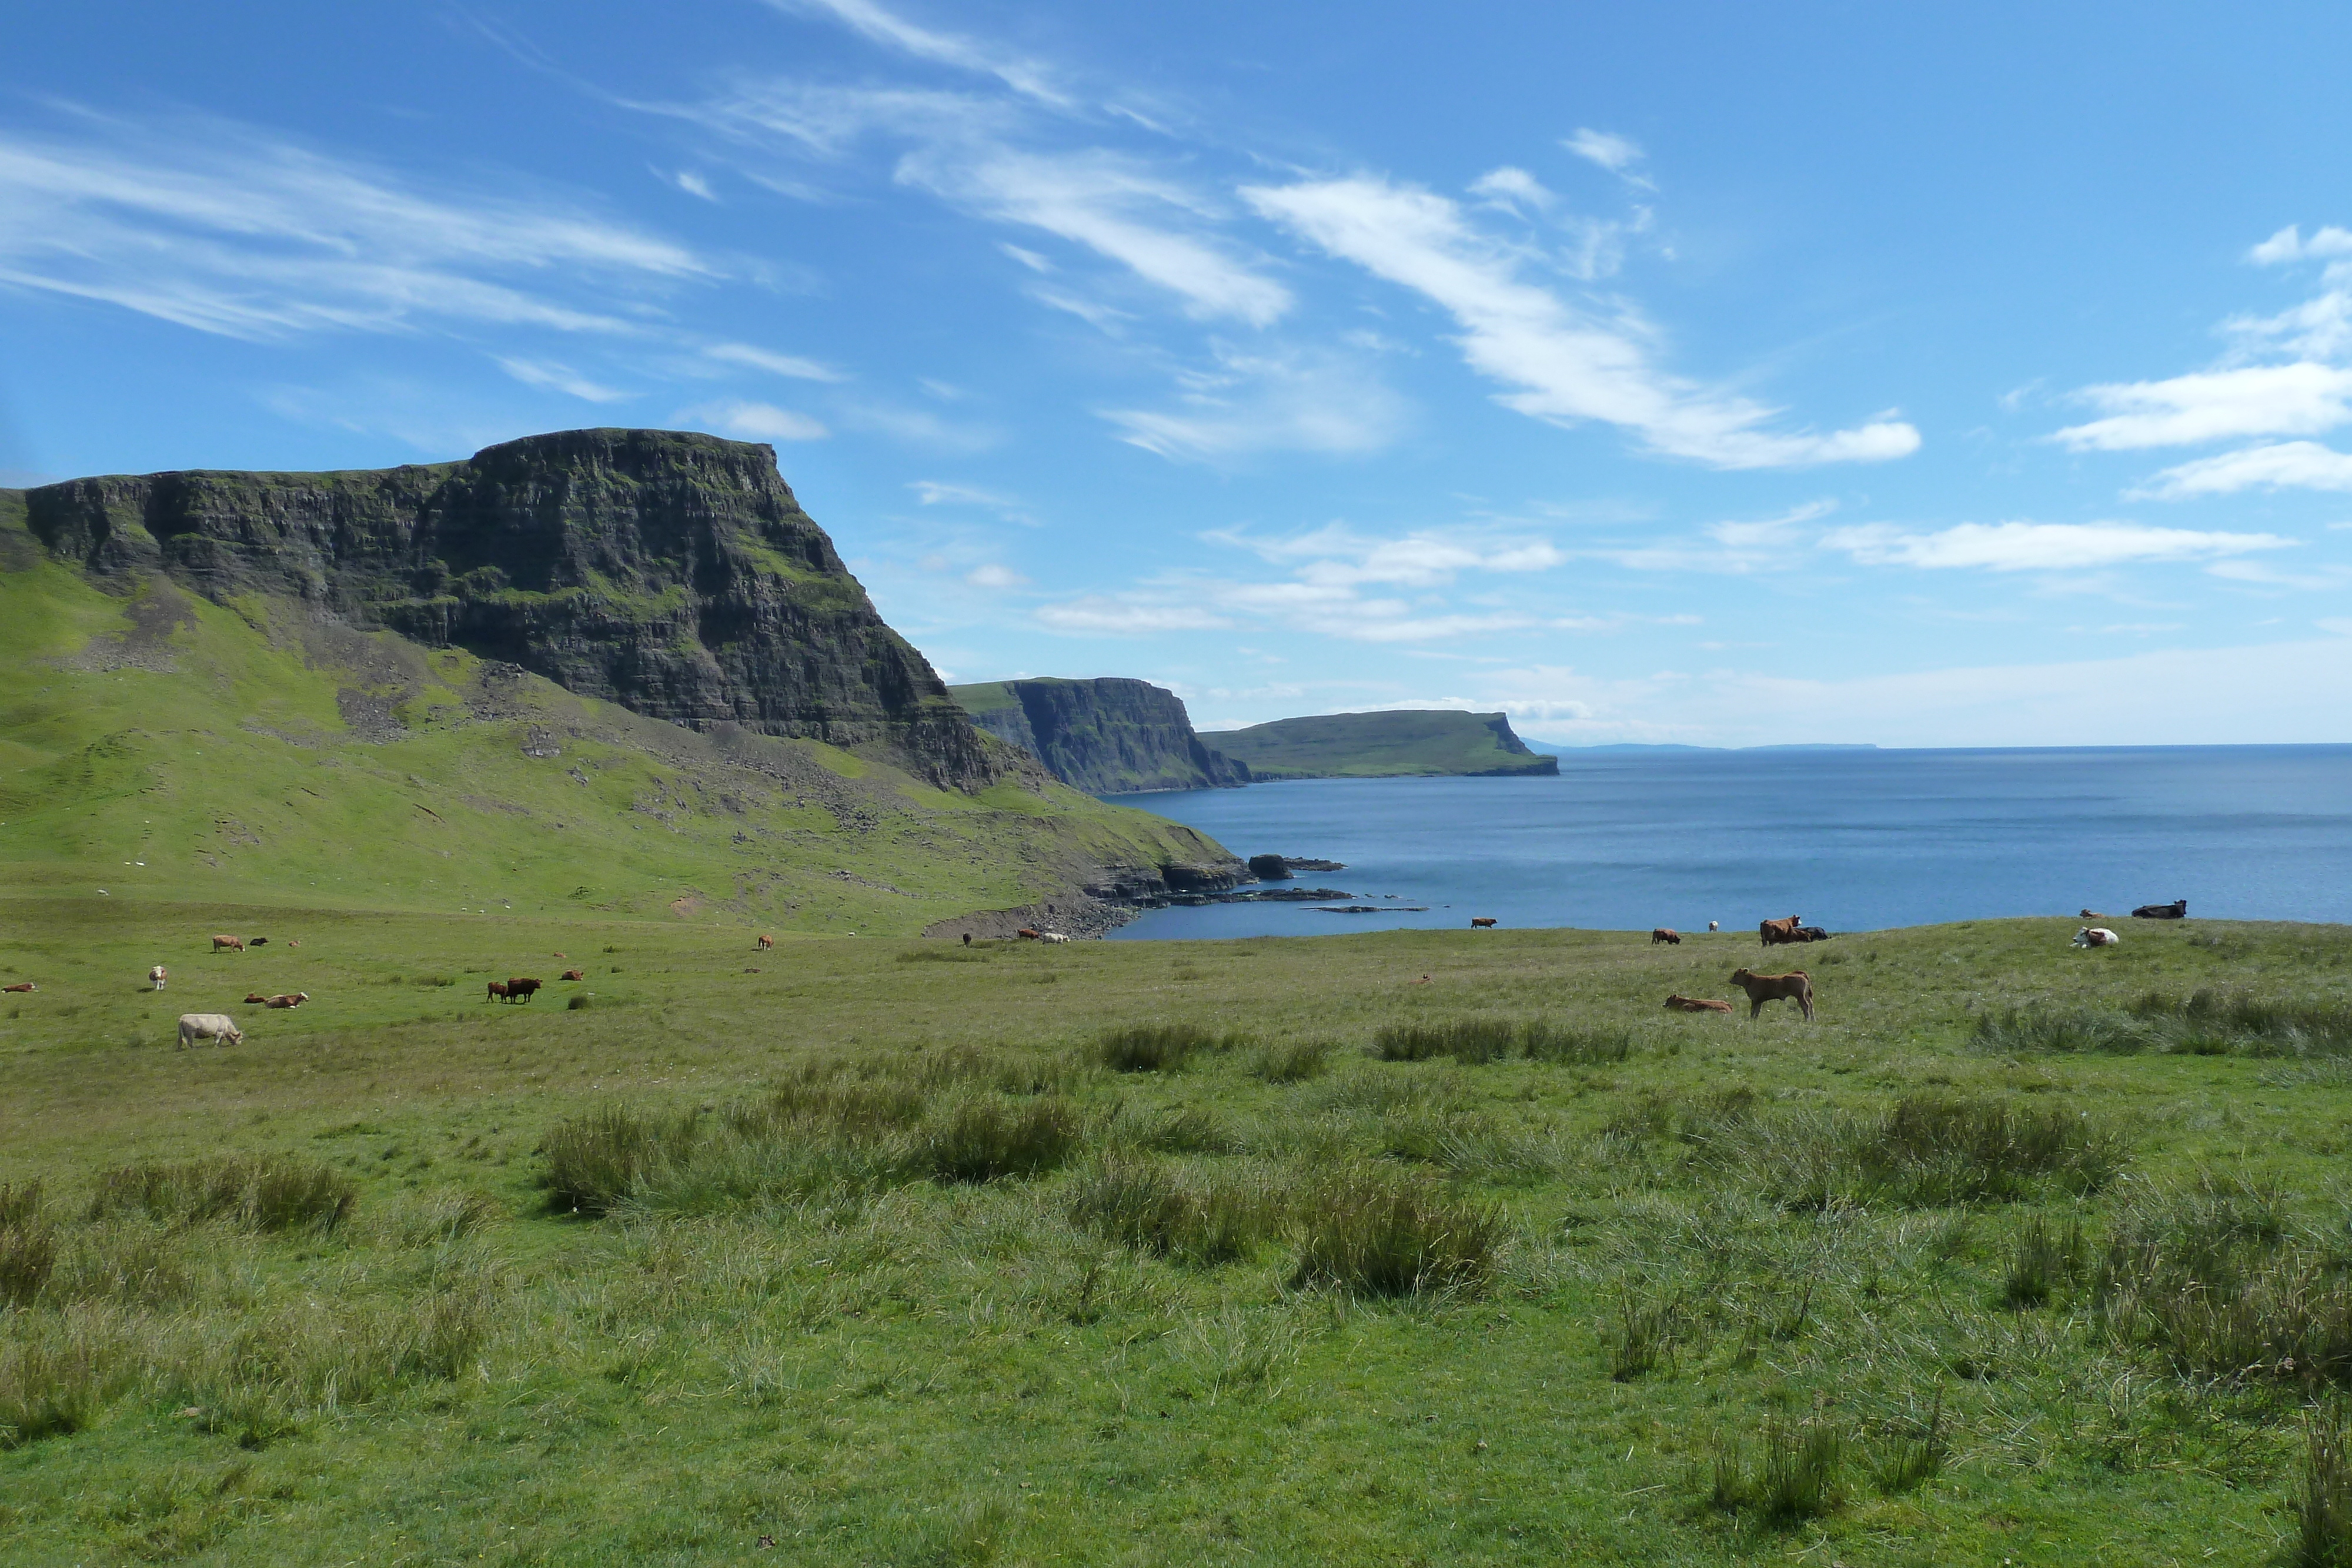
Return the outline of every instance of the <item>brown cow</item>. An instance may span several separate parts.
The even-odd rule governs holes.
[[[234,936],[223,935],[215,935],[211,937],[212,950],[216,953],[226,950],[246,951],[246,944],[243,939]]]
[[[775,944],[772,936],[762,934],[757,937],[757,945],[760,949],[764,950],[772,949]]]
[[[244,999],[244,1003],[249,1005],[263,1005],[268,1003],[269,999],[266,995],[258,992],[249,992]]]
[[[1023,927],[1016,930],[1016,937],[1020,939],[1032,940],[1042,940],[1042,933],[1034,928]]]
[[[1760,921],[1759,926],[1760,946],[1768,946],[1800,940],[1796,934],[1801,923],[1801,916],[1793,915],[1783,919]]]
[[[541,988],[542,982],[535,977],[513,977],[506,981],[507,994],[509,999],[527,1002],[538,988]]]
[[[1730,1003],[1711,999],[1689,998],[1672,993],[1663,1005],[1669,1009],[1689,1012],[1710,1012],[1729,1015],[1733,1010]]]
[[[1670,928],[1654,928],[1651,934],[1651,940],[1654,945],[1663,944],[1680,945],[1682,938],[1677,932]]]
[[[0,988],[0,992],[14,993],[32,993],[37,988],[35,983],[28,981],[10,984]]]
[[[290,1009],[300,1006],[309,999],[307,993],[282,994],[267,998],[264,1005],[272,1009]]]
[[[507,982],[493,980],[488,982],[486,1000],[496,998],[509,998],[509,988]]]
[[[1481,928],[1492,928],[1496,926],[1497,923],[1496,917],[1473,917],[1470,922],[1471,927],[1475,929]]]
[[[576,981],[584,979],[584,970],[580,968],[573,968],[566,970],[560,977],[562,981]]]
[[[1790,999],[1797,1002],[1808,1021],[1815,1017],[1813,998],[1809,976],[1801,970],[1775,976],[1761,976],[1742,967],[1730,977],[1731,983],[1740,986],[1747,992],[1751,1003],[1751,1021],[1758,1017],[1764,1003],[1773,999]]]

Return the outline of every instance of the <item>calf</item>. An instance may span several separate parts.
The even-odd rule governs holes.
[[[1033,928],[1024,927],[1018,929],[1015,934],[1017,938],[1030,940],[1041,940],[1041,932]]]
[[[2071,945],[2080,948],[2100,947],[2119,945],[2119,936],[2113,930],[2102,927],[2086,927],[2077,931]]]
[[[760,949],[764,950],[772,949],[774,946],[774,940],[772,936],[762,933],[757,939],[757,945]]]
[[[265,936],[249,938],[247,942],[247,946],[257,946],[268,944],[269,939]]]
[[[178,1020],[178,1049],[184,1049],[204,1040],[210,1040],[218,1044],[241,1043],[244,1035],[233,1019],[226,1014],[183,1014]]]
[[[211,938],[212,949],[215,954],[227,949],[241,952],[246,951],[246,944],[243,939],[234,936],[223,935],[214,935]]]
[[[2134,918],[2155,919],[2185,919],[2188,901],[2181,899],[2168,904],[2148,904],[2137,907],[2132,912]]]
[[[1497,926],[1497,917],[1473,917],[1470,922],[1471,927],[1475,929],[1481,928],[1492,928]]]
[[[266,998],[264,1006],[273,1009],[291,1009],[299,1006],[309,1000],[307,993],[282,994]]]
[[[1829,939],[1830,934],[1821,926],[1799,926],[1794,933],[1793,940],[1800,942],[1816,942]]]
[[[1039,939],[1049,944],[1067,944],[1071,939],[1068,936],[1055,932],[1043,932]]]
[[[573,968],[565,971],[560,977],[565,981],[577,981],[584,979],[584,970],[578,968]]]
[[[1689,998],[1675,993],[1667,998],[1664,1005],[1666,1009],[1679,1011],[1731,1014],[1732,1007],[1730,1003],[1711,999]]]
[[[1650,938],[1653,945],[1664,944],[1680,945],[1682,938],[1677,932],[1670,928],[1653,928]]]
[[[168,978],[168,973],[165,967],[160,964],[152,967],[148,975],[148,978],[153,990],[159,991],[165,988]]]
[[[1760,1014],[1761,1008],[1768,1000],[1790,999],[1797,1002],[1807,1020],[1812,1020],[1815,1015],[1812,991],[1808,975],[1801,970],[1775,976],[1758,975],[1742,967],[1730,977],[1731,983],[1741,986],[1751,1001],[1751,1021]]]
[[[37,988],[35,983],[27,981],[10,984],[0,988],[0,992],[12,993],[32,993]]]
[[[509,998],[509,993],[508,982],[493,980],[487,983],[486,1000],[497,998],[501,999]]]
[[[1790,943],[1800,939],[1794,935],[1801,924],[1800,916],[1793,915],[1783,919],[1760,921],[1759,925],[1759,945],[1765,946]]]
[[[541,988],[542,982],[536,977],[514,977],[506,981],[507,994],[510,1000],[527,1002],[535,992]]]
[[[266,1005],[269,998],[265,995],[257,991],[248,993],[243,1000],[246,1005]]]

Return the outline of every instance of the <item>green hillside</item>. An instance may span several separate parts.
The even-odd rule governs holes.
[[[47,555],[24,529],[22,494],[0,491],[0,886],[16,894],[339,905],[396,910],[660,914],[815,932],[913,934],[946,916],[1157,879],[1162,867],[1221,863],[1219,846],[1191,831],[1012,769],[979,793],[933,787],[872,754],[722,727],[703,734],[574,695],[516,666],[351,628],[289,599],[249,593],[218,605],[152,571],[95,580]]]
[[[1232,731],[1212,732],[1205,737],[1218,751],[1246,765],[1254,778],[1261,780],[1325,777],[1481,776],[1557,774],[1557,759],[1534,754],[1514,735],[1505,714],[1474,714],[1445,710],[1403,710],[1322,716],[1280,720]]]

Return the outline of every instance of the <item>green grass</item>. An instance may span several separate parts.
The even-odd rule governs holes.
[[[41,984],[0,1006],[0,1563],[737,1562],[772,1535],[778,1562],[1650,1563],[2343,1562],[2352,1492],[2336,1404],[2351,1379],[2351,1088],[2316,1028],[2352,975],[2352,930],[2190,923],[2096,954],[2069,949],[2072,920],[1992,922],[1846,937],[1813,964],[1821,1019],[1657,1016],[1664,994],[1720,995],[1748,951],[1732,936],[1654,949],[1642,934],[1407,932],[1187,945],[982,943],[954,962],[901,962],[917,941],[806,939],[754,957],[740,933],[590,910],[479,916],[41,894],[0,899],[0,967]],[[2207,1027],[2263,1044],[2217,1051],[2037,1048],[2034,1019],[2184,1015],[2203,991]],[[480,1001],[483,978],[559,970],[556,950],[591,976],[515,1008]],[[237,1012],[245,1044],[177,1051],[170,1023],[182,1009]],[[267,931],[268,946],[213,956],[212,930]],[[295,1012],[243,1008],[247,990],[310,992]]]
[[[1202,732],[1203,742],[1249,767],[1261,780],[1321,777],[1377,777],[1555,773],[1558,761],[1528,751],[1512,732],[1505,716],[1433,709],[1320,716],[1280,720],[1234,730]]]

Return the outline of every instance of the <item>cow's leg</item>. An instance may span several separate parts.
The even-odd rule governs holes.
[[[1759,1016],[1765,998],[1751,998],[1751,1021],[1756,1020]]]
[[[1806,1021],[1812,1021],[1815,1016],[1813,1000],[1810,991],[1800,995],[1799,998]]]

